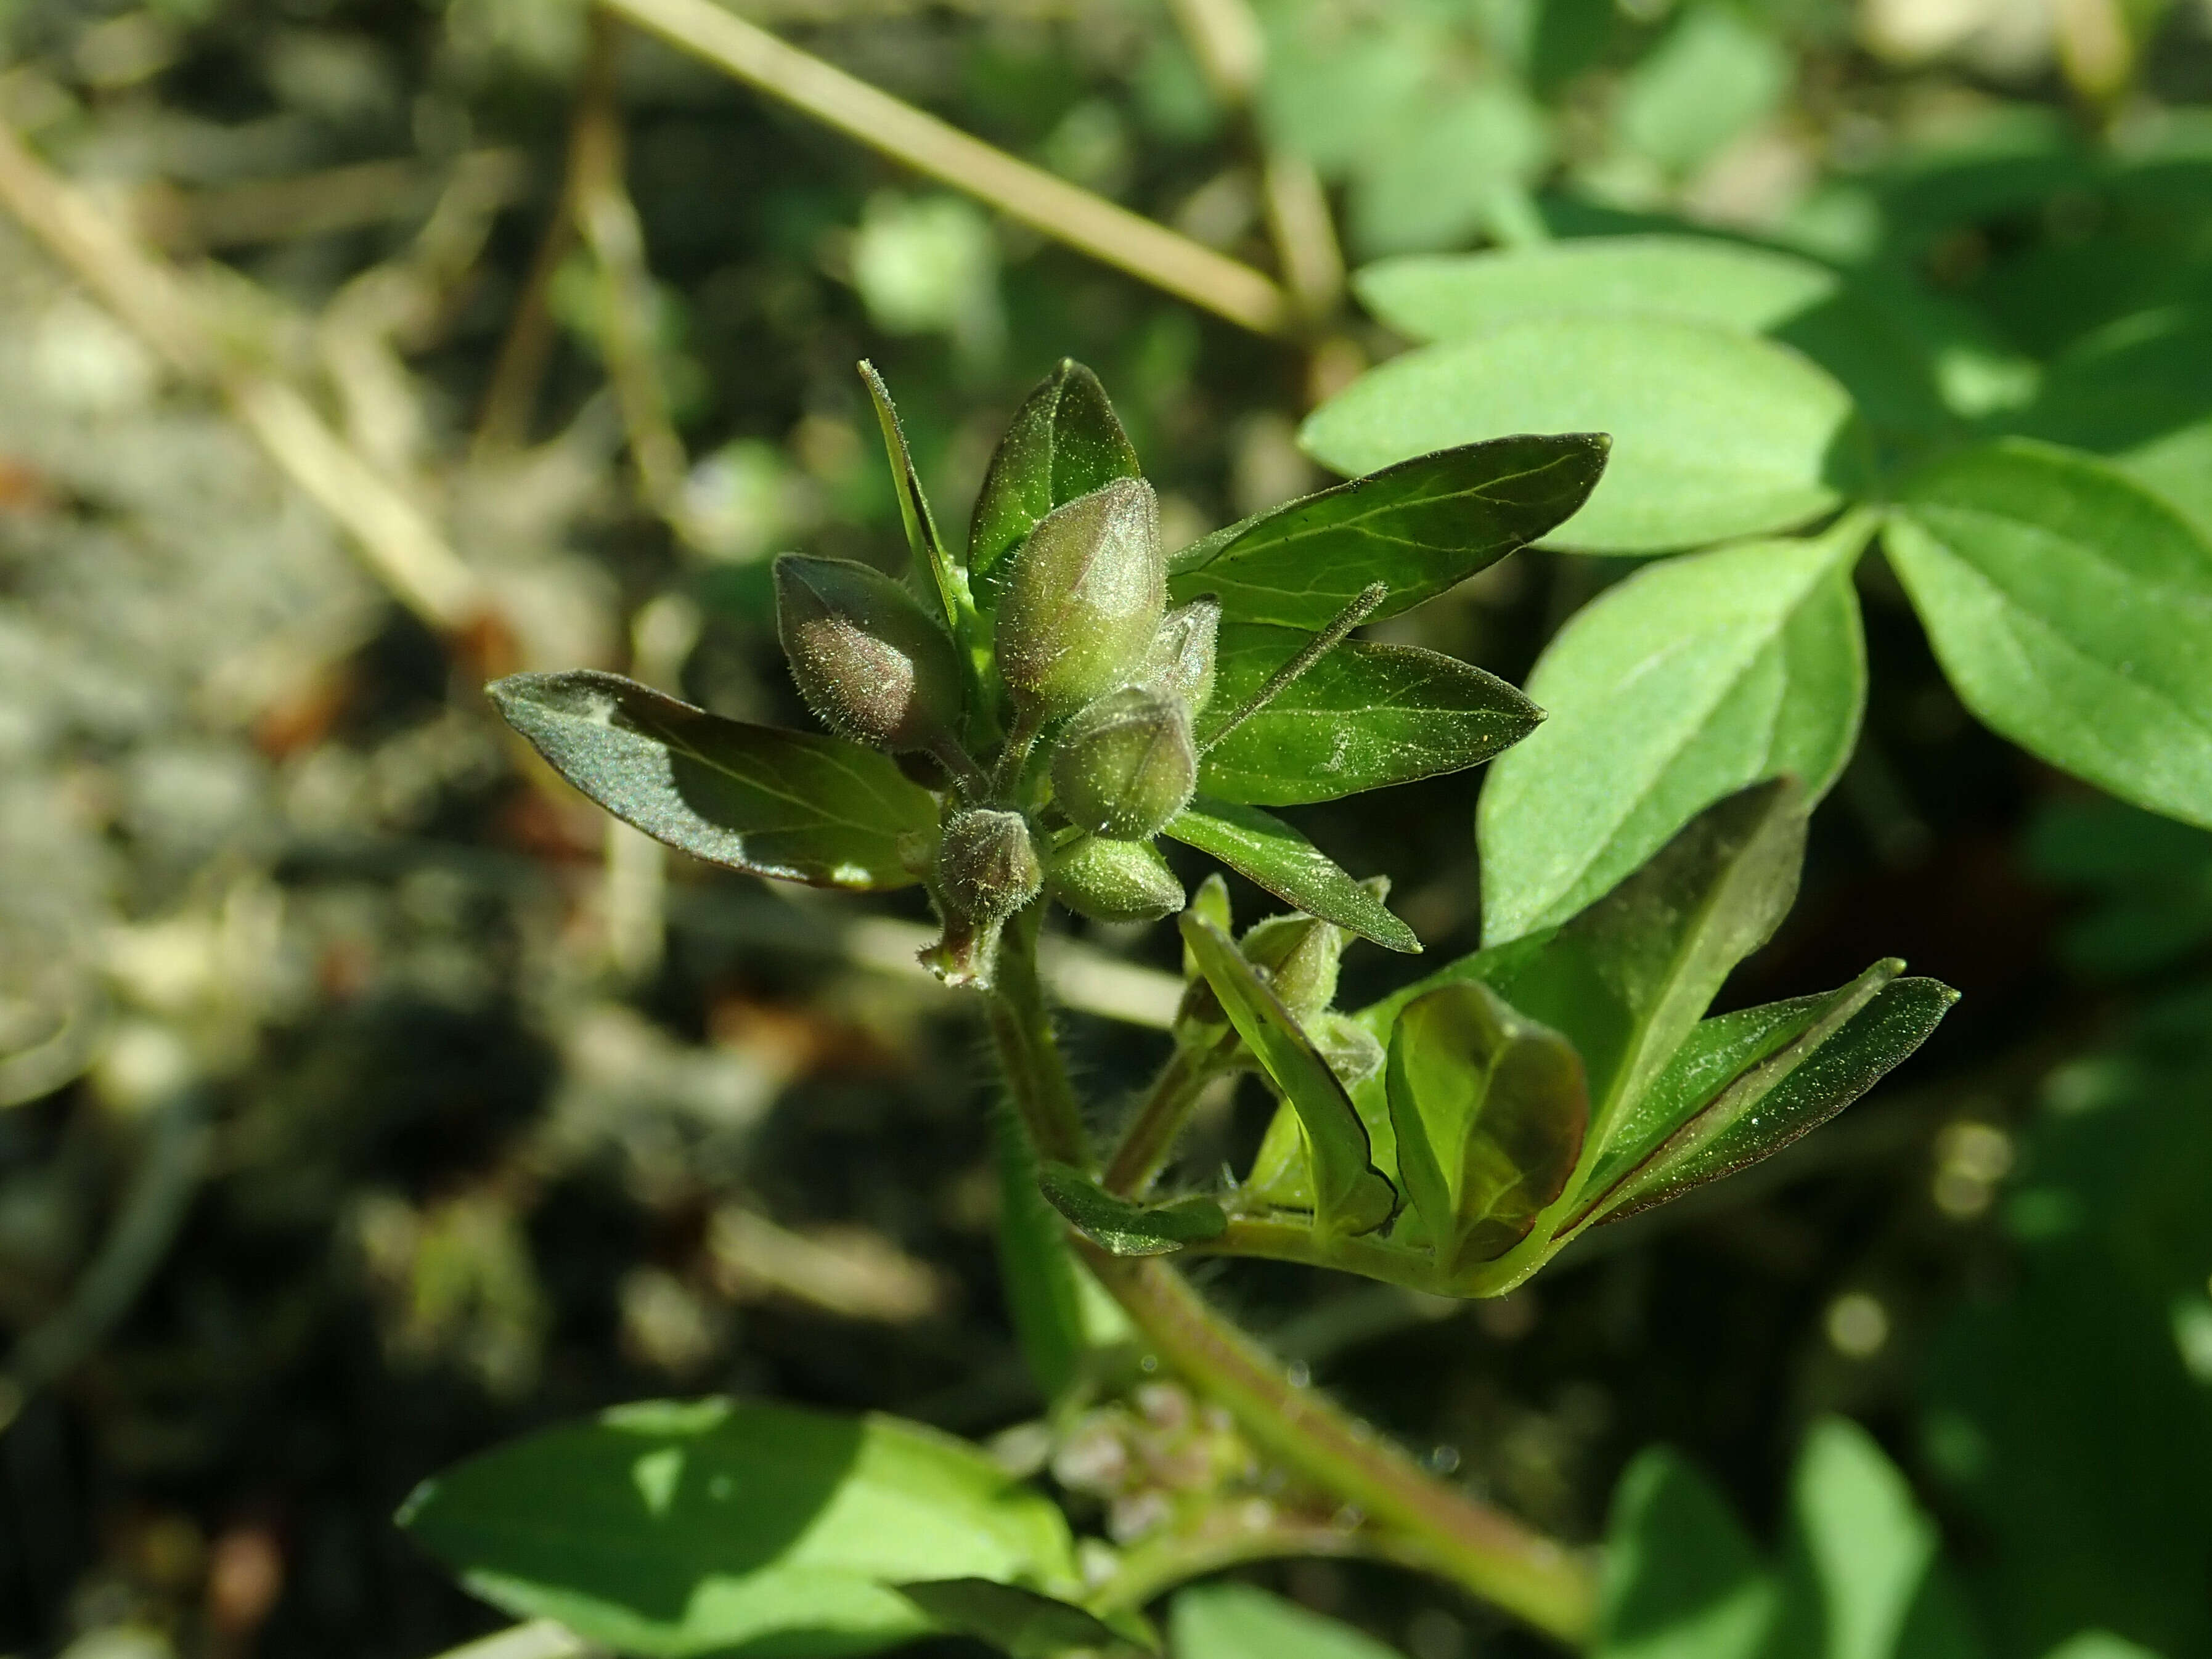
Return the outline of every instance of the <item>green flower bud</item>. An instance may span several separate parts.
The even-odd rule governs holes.
[[[1148,688],[1127,685],[1097,700],[1072,721],[1054,755],[1051,769],[1056,800],[1071,822],[1095,834],[1124,841],[1139,841],[1157,832],[1189,802],[1196,784],[1197,758],[1187,708],[1180,697]]]
[[[957,650],[951,638],[899,582],[870,567],[850,562],[784,555],[775,564],[779,635],[799,690],[810,707],[830,728],[854,739],[895,750],[926,750],[950,738],[960,715],[963,679]]]
[[[1160,544],[1157,500],[1142,479],[1120,479],[1054,510],[1037,523],[1018,553],[1008,593],[997,615],[996,659],[1020,717],[1032,726],[1073,713],[1110,688],[1135,678],[1162,618],[1165,603],[1165,562]]]
[[[951,986],[988,987],[1002,924],[1042,890],[1042,871],[1024,818],[1018,812],[975,808],[956,812],[945,821],[937,851],[935,890],[945,924],[941,939],[921,952],[921,960]]]
[[[1307,915],[1295,914],[1264,918],[1248,930],[1238,945],[1246,958],[1267,974],[1278,994],[1302,1024],[1310,1024],[1332,1004],[1335,999],[1341,955],[1352,937],[1342,928]],[[1379,901],[1388,896],[1389,878],[1375,876],[1360,884]]]
[[[1202,711],[1210,701],[1214,684],[1218,629],[1221,613],[1218,603],[1210,599],[1200,599],[1167,612],[1154,636],[1137,681],[1179,696],[1194,715]]]
[[[1047,888],[1057,901],[1081,915],[1100,921],[1151,921],[1175,912],[1183,905],[1184,890],[1163,856],[1151,842],[1085,836],[1054,854],[1049,865]]]

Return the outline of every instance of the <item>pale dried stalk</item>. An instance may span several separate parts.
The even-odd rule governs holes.
[[[343,441],[294,386],[237,361],[219,344],[177,270],[148,252],[27,149],[10,127],[0,123],[0,206],[3,206],[119,319],[182,375],[217,390],[275,463],[347,531],[372,573],[409,609],[441,632],[458,632],[478,622],[487,611],[485,590],[428,517]]]
[[[915,170],[974,196],[992,207],[1113,266],[1255,332],[1273,337],[1293,331],[1297,313],[1282,289],[1267,276],[991,146],[786,43],[706,0],[604,0],[608,9],[686,52]]]

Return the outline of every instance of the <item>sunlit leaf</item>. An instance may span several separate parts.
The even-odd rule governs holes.
[[[1523,738],[1543,717],[1542,711],[1508,683],[1456,659],[1417,647],[1354,641],[1340,646],[1202,757],[1200,787],[1217,799],[1265,805],[1291,805],[1332,799],[1478,764]],[[1297,630],[1246,624],[1224,628],[1219,641],[1213,708],[1232,711],[1261,688],[1271,672],[1295,655],[1308,636]]]
[[[402,1524],[477,1594],[515,1615],[552,1618],[593,1642],[651,1659],[756,1654],[777,1659],[831,1659],[876,1650],[928,1632],[933,1623],[893,1587],[916,1580],[975,1577],[1064,1592],[1079,1588],[1068,1527],[1055,1506],[1012,1483],[981,1450],[916,1425],[879,1415],[849,1419],[779,1406],[710,1401],[630,1406],[510,1443],[425,1481],[402,1511]]]
[[[1205,1584],[1185,1589],[1176,1595],[1170,1607],[1170,1647],[1176,1659],[1400,1659],[1393,1650],[1359,1631],[1249,1584],[1231,1582]]]
[[[1201,795],[1166,825],[1164,834],[1210,855],[1297,908],[1395,951],[1419,952],[1419,939],[1381,901],[1285,823],[1257,809]]]
[[[938,818],[935,800],[881,753],[842,739],[751,725],[713,714],[610,672],[575,672],[512,676],[486,688],[501,713],[569,782],[609,811],[684,852],[751,873],[832,887],[885,890],[916,881],[902,856],[901,838],[930,832]]]
[[[1607,466],[1607,441],[1601,435],[1564,430],[1557,436],[1500,435],[1480,444],[1448,438],[1436,444],[1407,446],[1379,459],[1340,470],[1369,475],[1234,525],[1176,553],[1170,560],[1170,597],[1177,603],[1211,593],[1220,599],[1225,620],[1315,630],[1326,625],[1370,584],[1381,580],[1390,591],[1374,618],[1393,616],[1432,598],[1552,530],[1583,506]]]

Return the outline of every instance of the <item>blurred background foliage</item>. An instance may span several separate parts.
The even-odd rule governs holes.
[[[34,151],[0,158],[0,1652],[125,1656],[428,1654],[494,1624],[387,1524],[422,1474],[521,1428],[638,1395],[725,1389],[1002,1434],[1040,1409],[997,1296],[988,1083],[973,1011],[912,969],[920,918],[678,865],[565,794],[503,738],[476,688],[501,668],[618,667],[728,714],[805,723],[773,641],[766,560],[787,547],[892,562],[901,538],[854,359],[884,368],[942,517],[958,524],[1018,396],[1062,354],[1099,370],[1160,490],[1172,544],[1324,482],[1292,440],[1305,410],[1401,344],[1340,298],[1346,263],[1640,227],[1698,228],[1917,283],[1954,317],[1944,397],[1958,415],[2037,409],[2048,435],[2116,455],[2203,519],[2212,451],[2212,6],[2189,0],[740,0],[741,15],[966,131],[1281,280],[1310,322],[1273,339],[1237,329],[854,144],[660,43],[594,25],[573,0],[0,0],[0,120]],[[2212,838],[2093,797],[1972,724],[1881,566],[1861,574],[1877,673],[1863,745],[1818,821],[1805,899],[1729,994],[1748,1002],[1834,982],[1892,950],[1967,994],[1928,1052],[1847,1118],[1752,1176],[1616,1228],[1516,1296],[1468,1305],[1247,1263],[1210,1288],[1444,1472],[1572,1539],[1599,1535],[1619,1472],[1656,1442],[1705,1470],[1760,1539],[1785,1538],[1797,1449],[1829,1413],[1863,1423],[1913,1481],[1993,1659],[2030,1659],[2089,1626],[2174,1659],[2212,1654]],[[1381,872],[1432,951],[1476,943],[1474,778],[1293,814],[1354,872]],[[1627,562],[1526,552],[1384,630],[1522,678],[1547,638]],[[1168,935],[1092,927],[1060,974],[1093,1097],[1111,1110],[1156,1060]],[[1312,1562],[1250,1575],[1424,1659],[1540,1651],[1483,1610],[1388,1571]],[[1061,1486],[1133,1537],[1162,1506],[1125,1480],[1107,1491],[1071,1464]],[[1263,1104],[1240,1097],[1200,1126],[1199,1168],[1256,1137]],[[131,264],[54,230],[74,212],[127,234]],[[1346,963],[1354,1004],[1411,971],[1364,951]],[[356,468],[319,491],[300,411]]]

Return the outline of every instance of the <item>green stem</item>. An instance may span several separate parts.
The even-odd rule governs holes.
[[[1380,1527],[1397,1535],[1434,1571],[1563,1641],[1577,1644],[1589,1635],[1595,1611],[1595,1583],[1589,1559],[1431,1477],[1413,1459],[1317,1392],[1294,1385],[1270,1354],[1213,1312],[1180,1275],[1161,1261],[1121,1258],[1076,1241],[1092,1272],[1137,1326],[1160,1359],[1231,1412],[1256,1443]],[[1057,1147],[1082,1145],[1079,1116],[1054,1042],[1036,970],[1036,906],[1008,926],[993,1001],[993,1030],[1021,1116],[1047,1154],[1080,1162]]]
[[[1178,1045],[1135,1115],[1113,1154],[1102,1181],[1108,1191],[1124,1196],[1142,1197],[1167,1160],[1176,1139],[1206,1085],[1220,1073],[1216,1059],[1219,1047],[1195,1049]]]
[[[1140,1609],[1164,1594],[1188,1582],[1252,1562],[1296,1557],[1322,1557],[1380,1561],[1449,1577],[1431,1554],[1407,1540],[1366,1526],[1347,1527],[1310,1519],[1279,1518],[1255,1529],[1239,1525],[1200,1537],[1175,1536],[1146,1540],[1123,1553],[1113,1575],[1085,1603],[1100,1615]]]

